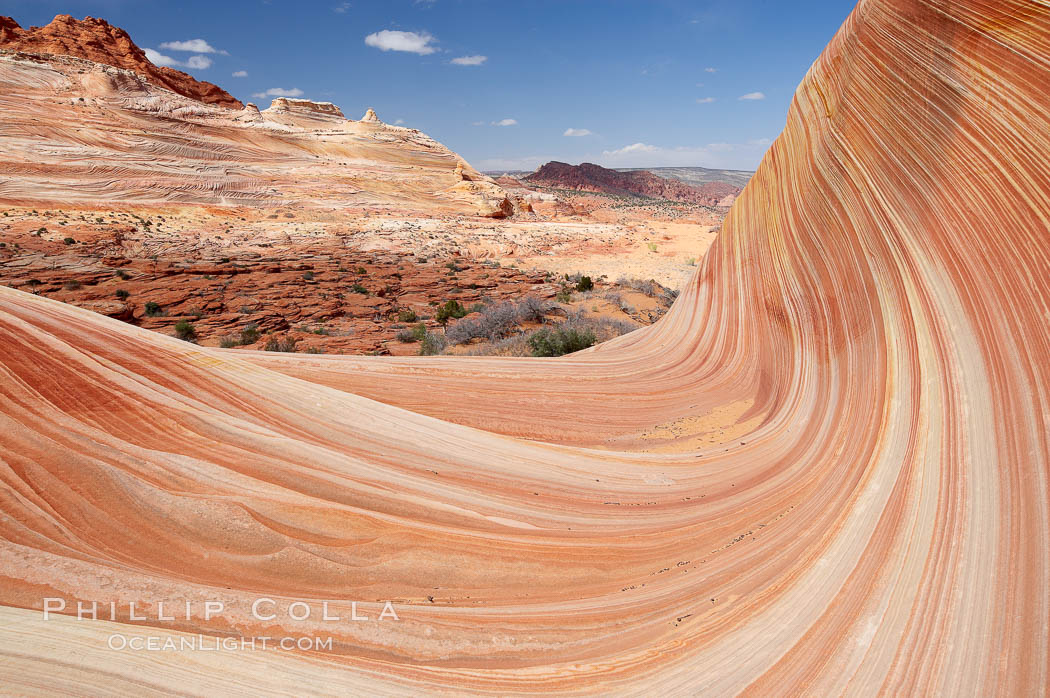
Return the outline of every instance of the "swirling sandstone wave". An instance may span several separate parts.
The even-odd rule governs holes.
[[[1048,682],[1050,339],[1050,122],[1050,4],[1007,0],[864,0],[803,81],[782,134],[728,217],[721,235],[671,313],[655,326],[563,360],[412,360],[243,354],[201,349],[26,294],[0,288],[0,507],[1,641],[7,685],[30,691],[57,687],[249,692],[264,685],[288,693],[561,692],[650,695],[837,694],[1020,695],[1044,692]],[[109,599],[187,598],[394,599],[403,608],[397,624],[339,626],[336,652],[151,657],[104,650],[111,623],[41,622],[41,596]],[[178,631],[246,635],[290,628],[228,616],[177,624]]]

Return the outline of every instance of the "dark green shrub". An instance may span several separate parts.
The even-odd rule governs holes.
[[[552,329],[545,328],[538,331],[528,338],[528,344],[533,356],[542,357],[560,356],[578,351],[592,346],[597,339],[591,330],[578,330],[574,328],[559,327]]]
[[[75,239],[71,237],[67,237],[62,241],[67,245],[72,245],[76,243]]]
[[[187,341],[192,341],[198,336],[194,325],[187,320],[181,320],[175,324],[175,328],[176,336],[180,339]]]
[[[398,340],[404,343],[408,343],[421,341],[426,337],[427,333],[425,325],[421,322],[412,328],[403,330],[398,335]]]
[[[162,308],[158,303],[150,301],[145,304],[145,314],[151,317],[158,316],[162,314]]]
[[[593,282],[590,276],[581,276],[576,286],[576,290],[579,292],[584,292],[589,291],[593,289]]]
[[[398,321],[406,323],[415,322],[418,320],[418,315],[414,310],[410,309],[401,309],[398,313]]]
[[[450,318],[458,319],[464,317],[468,312],[457,300],[450,300],[438,308],[435,318],[441,325],[445,326]]]
[[[350,289],[352,292],[367,296],[369,293],[368,289],[359,283],[355,283]]]
[[[125,289],[118,289],[115,293],[116,297],[121,300],[126,300],[130,295],[129,291]]]

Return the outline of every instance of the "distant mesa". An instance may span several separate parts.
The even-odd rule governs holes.
[[[723,181],[712,181],[697,185],[691,185],[674,179],[658,176],[646,170],[622,171],[607,168],[591,163],[576,165],[553,161],[544,165],[533,173],[523,178],[529,184],[623,196],[637,196],[690,203],[713,207],[729,207],[742,190],[741,186]]]
[[[199,102],[234,109],[243,109],[243,104],[231,95],[212,83],[197,80],[188,74],[171,68],[154,65],[124,30],[113,26],[104,20],[90,17],[80,21],[68,15],[58,15],[46,27],[31,27],[25,31],[12,17],[0,16],[0,49],[17,52],[71,56],[136,72],[152,83]]]

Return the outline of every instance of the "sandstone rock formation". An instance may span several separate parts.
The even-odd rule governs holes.
[[[197,101],[233,109],[242,109],[242,103],[214,84],[198,80],[183,72],[167,67],[157,66],[150,62],[143,50],[136,45],[125,31],[101,19],[87,17],[83,20],[77,20],[68,15],[59,15],[45,27],[33,27],[24,31],[11,17],[0,17],[0,49],[27,53],[65,55],[126,69],[142,75],[153,84],[166,88]]]
[[[361,120],[362,122],[371,123],[381,123],[375,111],[371,108],[369,108],[364,115]]]
[[[9,692],[81,693],[99,685],[113,693],[239,693],[687,695],[1028,695],[1044,693],[1050,676],[1050,442],[1050,374],[1048,221],[1050,217],[1050,5],[1023,0],[863,0],[802,82],[778,140],[727,219],[721,235],[668,316],[655,326],[563,360],[413,360],[234,353],[203,349],[29,294],[0,287],[0,603],[0,651]],[[334,651],[115,652],[106,646],[114,632],[130,637],[333,636]],[[42,597],[117,603],[114,621],[41,616]],[[322,623],[319,598],[345,619],[352,598],[371,622]],[[160,600],[196,601],[186,620],[157,621]],[[258,597],[274,598],[280,615],[261,622],[249,610]],[[293,622],[286,611],[295,600],[315,601],[312,621]],[[383,600],[392,600],[401,620],[378,622]],[[226,612],[206,619],[203,600],[222,600]],[[148,620],[131,622],[128,602]]]
[[[598,192],[617,195],[631,195],[716,206],[731,203],[742,188],[725,182],[710,182],[697,186],[692,186],[676,180],[659,177],[647,171],[619,171],[588,163],[575,166],[560,162],[552,161],[542,166],[535,172],[523,178],[529,183],[558,188]]]
[[[0,203],[9,205],[96,204],[101,202],[149,204],[180,203],[274,207],[294,201],[297,206],[324,208],[352,206],[386,210],[409,206],[416,211],[504,217],[508,212],[507,193],[487,177],[466,166],[472,186],[466,186],[454,172],[461,157],[417,130],[384,125],[377,118],[365,123],[348,121],[335,104],[279,97],[262,113],[253,105],[234,111],[194,100],[155,85],[150,75],[70,56],[35,57],[24,53],[1,53],[0,58],[0,141],[5,157],[4,177],[0,183]],[[138,51],[122,31],[95,19],[87,27],[107,26],[104,36],[121,38],[128,56]],[[83,52],[101,59],[109,55],[87,40]]]

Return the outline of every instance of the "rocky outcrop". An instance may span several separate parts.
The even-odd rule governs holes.
[[[275,98],[267,112],[295,114],[299,115],[333,117],[345,119],[344,115],[338,106],[330,102],[318,102],[304,99],[282,98]]]
[[[697,186],[692,186],[676,180],[659,177],[647,171],[618,171],[587,162],[577,166],[561,162],[553,161],[542,166],[535,172],[523,178],[529,183],[544,186],[625,196],[638,196],[699,204],[707,206],[721,206],[728,196],[734,196],[741,191],[740,187],[724,182],[712,182]]]
[[[369,108],[361,119],[360,121],[368,123],[382,123],[373,109]]]
[[[67,15],[58,15],[48,26],[23,29],[11,17],[0,17],[0,49],[28,53],[66,55],[133,71],[141,75],[154,84],[203,103],[241,110],[242,102],[212,83],[198,80],[188,74],[171,68],[154,65],[124,30],[113,26],[104,20],[91,17],[79,20]]]

